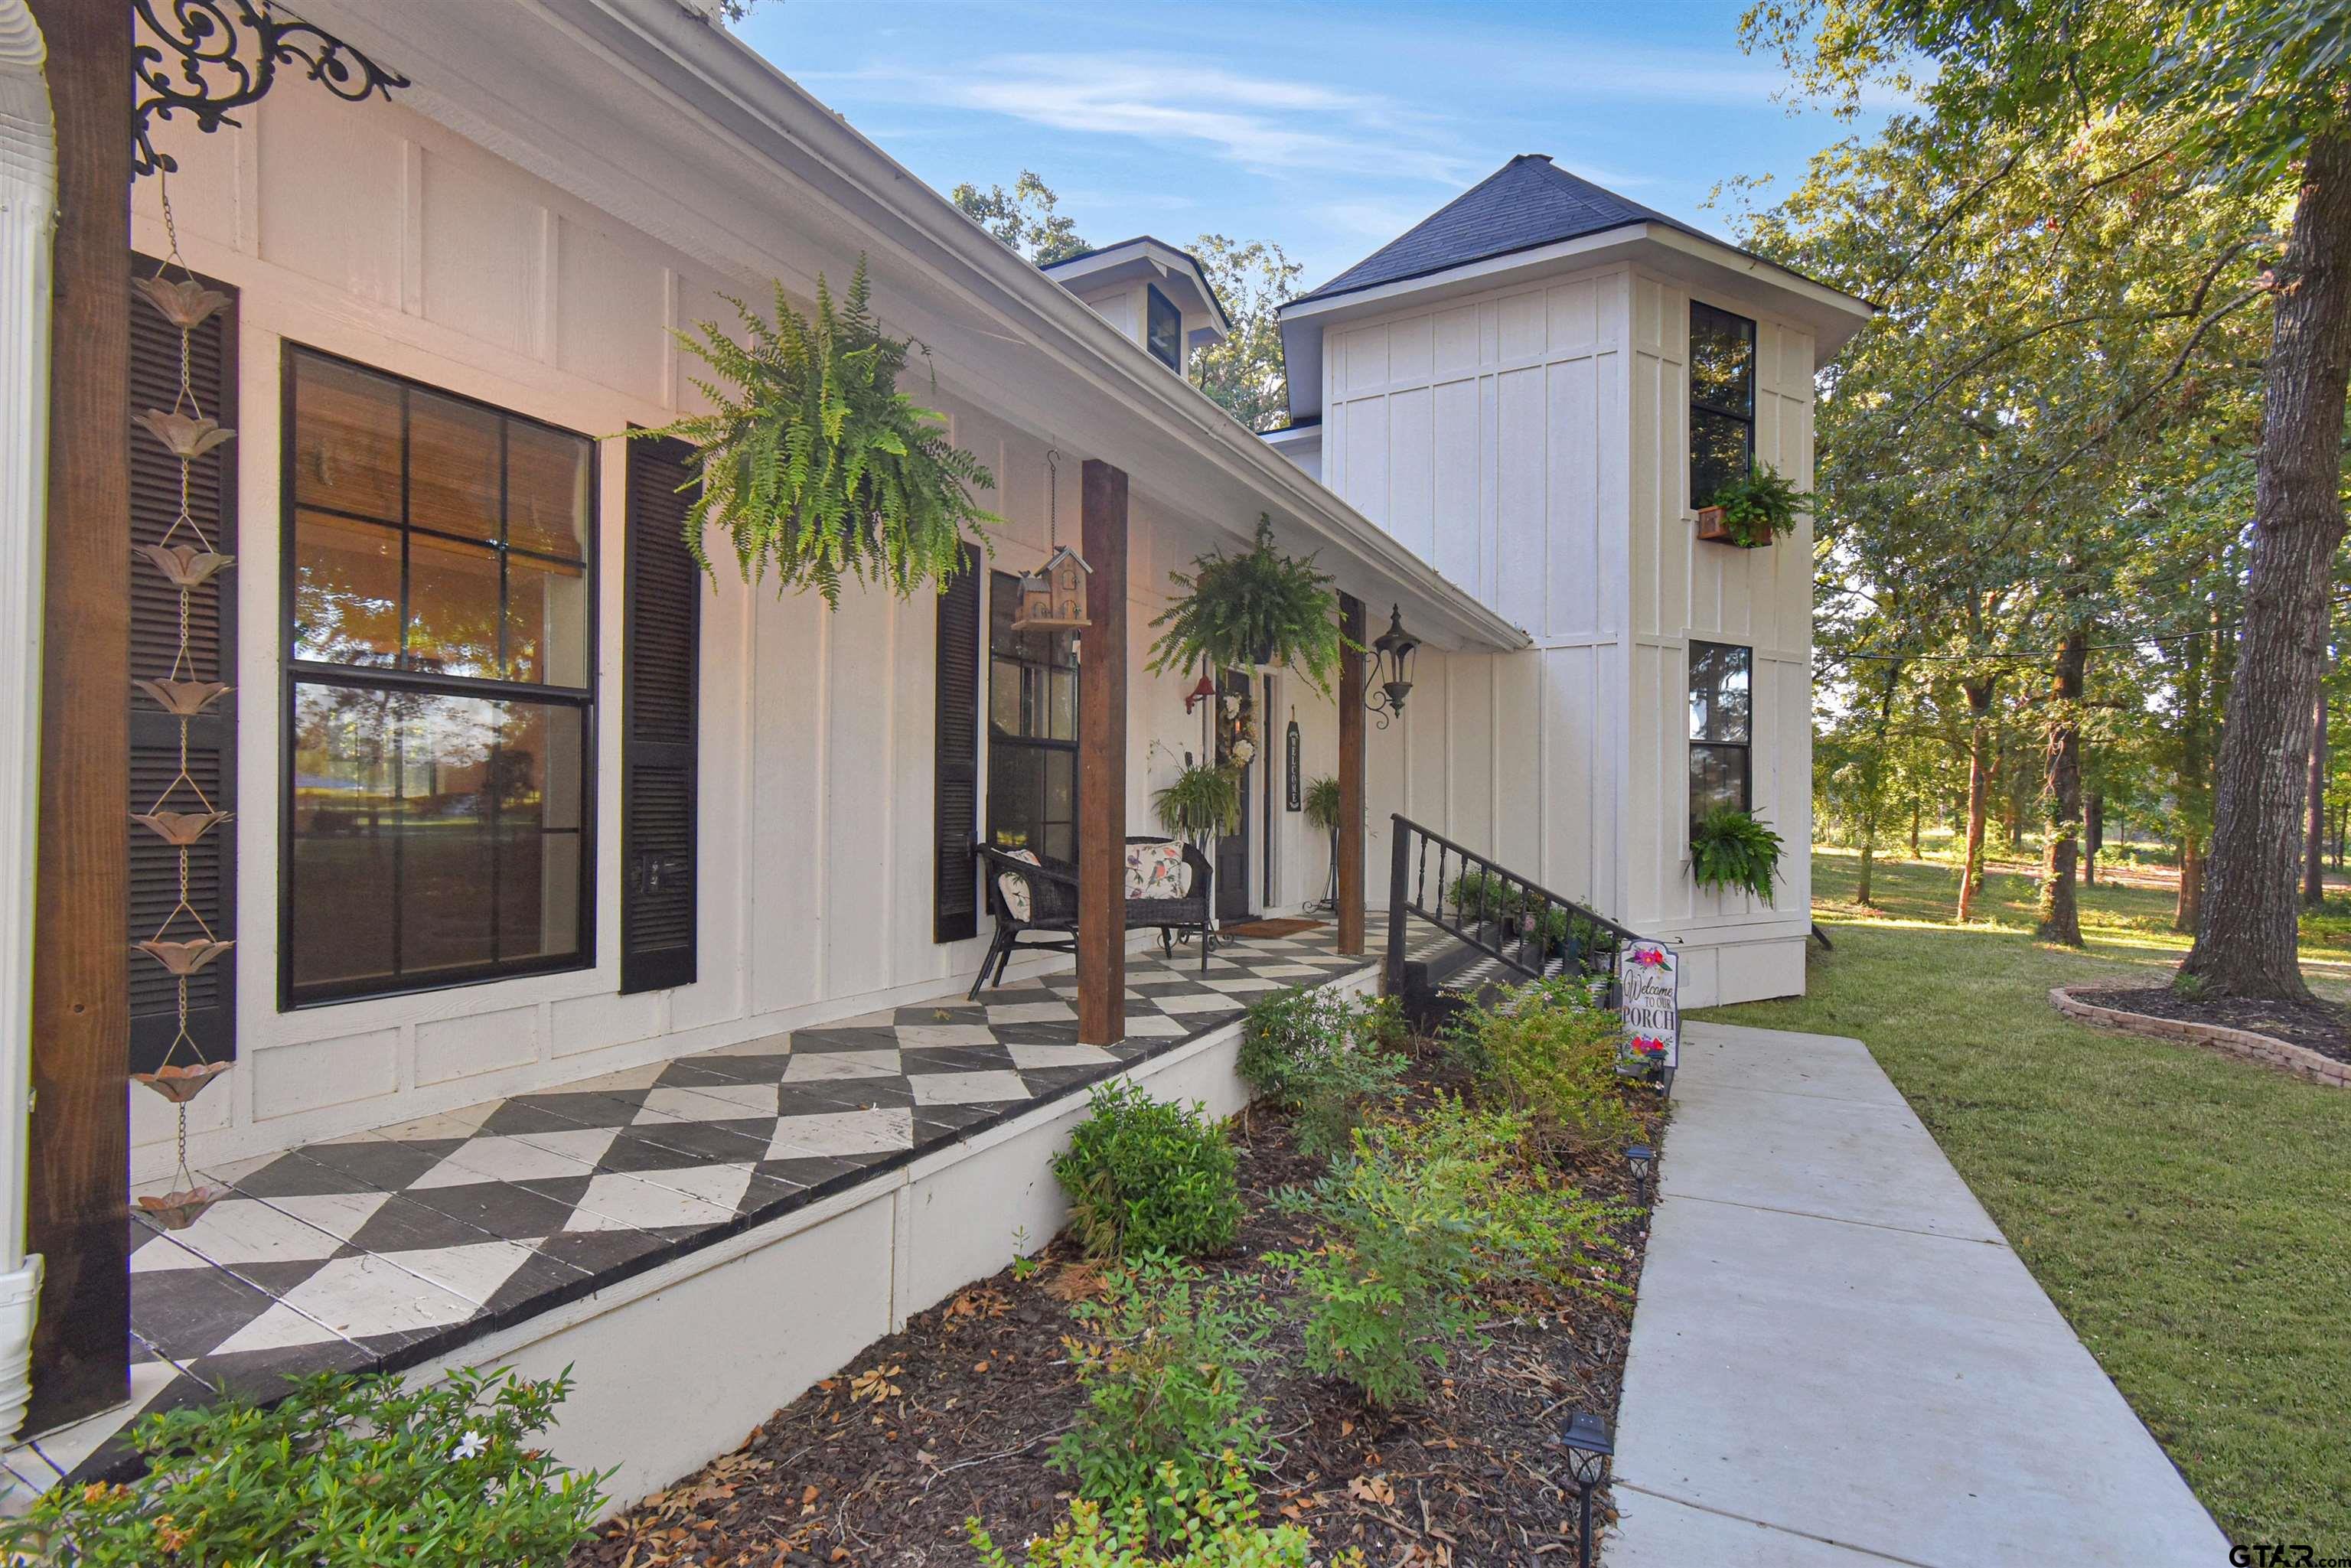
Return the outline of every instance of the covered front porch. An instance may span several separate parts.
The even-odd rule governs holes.
[[[5,1457],[21,1498],[60,1480],[105,1477],[130,1458],[117,1433],[135,1416],[235,1391],[266,1399],[293,1374],[435,1368],[521,1354],[699,1273],[762,1335],[795,1347],[783,1375],[712,1380],[712,1367],[765,1351],[695,1336],[690,1315],[617,1336],[594,1366],[578,1361],[577,1464],[626,1463],[651,1485],[708,1456],[750,1424],[862,1344],[841,1327],[869,1320],[876,1336],[968,1277],[1050,1239],[1061,1203],[1045,1165],[1095,1082],[1123,1072],[1228,1112],[1238,1092],[1229,1066],[1240,1011],[1258,995],[1303,984],[1368,989],[1371,961],[1336,950],[1336,926],[1325,923],[1286,936],[1227,936],[1201,970],[1196,951],[1130,957],[1119,1044],[1079,1043],[1077,973],[1064,968],[965,1000],[956,993],[203,1170],[231,1193],[183,1231],[131,1220],[132,1404],[16,1448]],[[884,1248],[880,1312],[859,1318],[863,1276],[791,1268],[777,1281],[728,1280],[728,1265],[860,1213]],[[648,1379],[715,1400],[718,1408],[662,1437],[624,1392]],[[907,1209],[932,1183],[956,1188],[969,1224],[924,1225]],[[1451,939],[1416,925],[1408,948],[1424,958]]]

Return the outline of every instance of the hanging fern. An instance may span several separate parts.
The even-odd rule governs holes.
[[[985,543],[985,526],[1001,520],[974,504],[969,491],[995,487],[990,471],[946,439],[943,415],[912,402],[896,386],[913,345],[883,333],[870,308],[866,262],[861,256],[847,297],[837,305],[820,274],[813,323],[795,311],[778,283],[772,321],[732,297],[746,340],[739,344],[709,321],[677,340],[708,367],[710,380],[695,380],[715,408],[632,436],[674,436],[695,446],[690,484],[700,487],[685,522],[684,539],[703,570],[710,570],[705,534],[715,526],[729,534],[746,582],[775,573],[781,588],[814,588],[836,609],[843,576],[887,584],[903,598],[927,582],[941,590],[963,568],[962,538],[967,529]]]
[[[1783,841],[1780,836],[1752,816],[1734,807],[1725,806],[1713,809],[1693,830],[1691,841],[1691,867],[1695,881],[1704,888],[1736,888],[1750,894],[1768,905],[1773,902],[1773,885]]]
[[[1238,826],[1242,803],[1238,772],[1225,768],[1196,765],[1182,770],[1169,785],[1155,792],[1155,811],[1162,830],[1172,837],[1196,840],[1234,832]]]
[[[1261,663],[1290,667],[1328,697],[1343,643],[1336,621],[1337,600],[1329,576],[1314,570],[1312,557],[1301,560],[1275,552],[1270,518],[1261,514],[1255,548],[1234,557],[1214,552],[1196,559],[1193,573],[1171,572],[1171,580],[1184,592],[1152,625],[1167,628],[1152,646],[1151,672],[1186,671],[1200,664],[1215,669]]]

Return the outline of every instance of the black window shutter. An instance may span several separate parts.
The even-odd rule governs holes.
[[[145,813],[170,789],[163,810],[183,812],[203,810],[177,779],[180,769],[180,722],[134,689],[128,694],[131,809]],[[125,563],[131,601],[130,664],[134,678],[172,678],[179,644],[179,593],[154,563],[136,553]],[[180,400],[180,333],[135,289],[124,303],[130,316],[130,411],[172,410]],[[189,348],[189,386],[204,415],[235,429],[236,288],[207,277],[202,283],[230,299],[193,332]],[[236,684],[236,567],[230,567],[190,594],[189,666],[177,678]],[[160,544],[179,512],[179,463],[149,431],[133,423],[124,431],[130,452],[131,541],[135,545]],[[153,938],[180,901],[178,850],[143,825],[129,823],[129,940]],[[150,1072],[161,1065],[178,1031],[178,986],[161,963],[129,948],[131,1071]],[[218,940],[235,940],[235,821],[232,815],[190,847],[187,903]],[[235,811],[235,729],[237,695],[233,690],[188,724],[186,773],[216,811]],[[235,961],[233,952],[189,977],[187,1031],[202,1060],[222,1061],[235,1056]],[[236,554],[235,441],[195,459],[189,473],[188,512],[216,552]],[[183,914],[165,935],[175,941],[201,935]],[[152,277],[158,263],[134,254],[133,276]],[[196,544],[183,528],[172,543]],[[190,1065],[191,1053],[183,1046],[176,1063]]]
[[[686,985],[696,978],[698,619],[703,584],[682,535],[692,494],[680,492],[688,476],[688,448],[673,440],[628,442],[622,737],[622,942],[620,991],[625,994]]]
[[[937,601],[934,940],[943,944],[977,936],[978,891],[973,852],[978,808],[979,684],[982,588],[987,578],[977,546],[964,545],[963,568]]]

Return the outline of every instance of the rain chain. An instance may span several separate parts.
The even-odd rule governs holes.
[[[134,421],[172,455],[179,464],[178,510],[159,541],[134,549],[178,591],[178,640],[171,668],[153,676],[133,678],[137,690],[179,723],[178,770],[150,806],[131,818],[177,851],[177,900],[152,936],[133,945],[135,951],[162,967],[176,983],[176,1029],[159,1068],[131,1077],[176,1106],[178,1162],[172,1192],[138,1197],[137,1207],[169,1229],[185,1228],[223,1196],[225,1189],[200,1182],[187,1165],[187,1104],[233,1063],[208,1061],[187,1027],[191,977],[232,949],[234,941],[221,939],[189,900],[193,847],[231,816],[216,808],[187,769],[189,726],[234,688],[199,676],[191,648],[191,602],[197,591],[223,591],[216,579],[235,559],[217,551],[190,510],[191,471],[195,461],[235,434],[204,413],[193,388],[190,371],[192,333],[228,302],[225,295],[206,288],[192,275],[179,254],[167,187],[162,201],[170,253],[152,277],[134,279],[134,287],[180,334],[179,392],[171,410],[145,409]]]

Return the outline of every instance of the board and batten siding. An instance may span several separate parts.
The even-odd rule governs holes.
[[[1368,758],[1371,864],[1384,868],[1389,812],[1399,811],[1642,932],[1681,942],[1690,1003],[1799,991],[1810,893],[1810,521],[1770,549],[1750,551],[1697,542],[1687,480],[1688,286],[1621,264],[1332,324],[1324,336],[1324,481],[1401,542],[1529,633],[1532,648],[1510,654],[1422,653],[1415,695],[1386,737],[1374,731]],[[1754,649],[1754,807],[1787,841],[1777,904],[1696,890],[1687,874],[1687,645],[1694,637]],[[1758,322],[1757,455],[1807,489],[1813,478],[1813,339],[1778,318],[1761,291],[1701,297]]]
[[[244,532],[229,590],[239,596],[238,1071],[189,1106],[193,1161],[224,1162],[942,993],[977,971],[985,940],[932,941],[935,614],[932,601],[845,587],[839,610],[743,583],[726,564],[701,591],[696,981],[670,989],[619,996],[622,643],[627,469],[617,432],[666,423],[696,399],[670,329],[731,316],[721,293],[765,300],[766,280],[726,277],[396,103],[345,104],[291,78],[220,131],[202,136],[183,120],[158,127],[159,141],[181,162],[171,190],[188,264],[240,288],[237,483]],[[282,639],[279,378],[284,344],[305,344],[598,438],[595,967],[282,1012],[277,1009]],[[1185,680],[1144,672],[1147,623],[1165,608],[1165,574],[1213,543],[1208,532],[1136,497],[1132,523],[1129,821],[1140,826],[1198,729],[1181,706]],[[1044,443],[946,395],[925,395],[998,478],[994,565],[1018,571],[1043,558],[1050,517]],[[172,1165],[171,1107],[140,1094],[131,1099],[134,1181],[161,1179]],[[156,181],[133,188],[133,244],[152,255],[165,248]],[[1060,537],[1076,537],[1081,454],[1061,444]],[[1308,750],[1311,770],[1333,767],[1336,743]],[[854,255],[825,263],[845,277]]]

